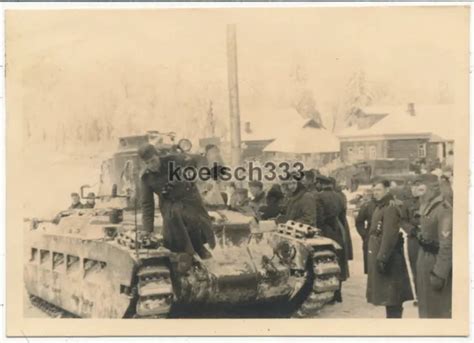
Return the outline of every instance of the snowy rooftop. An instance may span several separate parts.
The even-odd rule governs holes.
[[[365,129],[359,129],[355,126],[344,129],[338,132],[338,137],[342,139],[381,136],[426,136],[434,141],[449,140],[454,140],[454,135],[455,121],[451,119],[455,113],[453,112],[454,107],[447,105],[415,105],[415,116],[412,116],[407,113],[406,106],[388,107],[383,111],[390,111],[387,116],[369,128]],[[374,114],[381,113],[382,109],[369,107],[362,110],[366,113]]]
[[[246,116],[243,112],[241,121],[242,141],[249,141],[274,140],[270,144],[265,147],[264,152],[312,153],[338,152],[340,147],[338,138],[333,134],[325,129],[319,128],[314,120],[302,116],[294,109],[288,108],[286,109],[271,109],[257,110],[250,112],[252,116]],[[246,130],[249,125],[250,131]]]
[[[274,141],[264,148],[264,152],[305,153],[323,153],[338,152],[340,149],[339,139],[332,133],[325,129],[307,127],[287,131],[287,134],[277,138]]]
[[[245,111],[241,116],[241,137],[242,141],[273,140],[286,134],[290,129],[301,128],[310,123],[312,119],[304,118],[295,110],[291,108],[285,109],[257,109],[250,111]],[[250,126],[250,130],[246,130],[246,126]]]

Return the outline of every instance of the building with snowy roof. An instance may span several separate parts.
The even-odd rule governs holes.
[[[337,133],[341,143],[341,158],[346,161],[368,160],[382,158],[407,158],[411,160],[423,159],[443,161],[453,148],[454,139],[453,135],[454,129],[454,120],[450,120],[453,114],[453,107],[449,105],[418,106],[410,102],[407,106],[370,106],[353,110],[346,119],[349,126]]]
[[[244,144],[244,158],[249,159],[296,160],[306,163],[312,167],[315,167],[327,163],[339,155],[340,148],[339,139],[334,134],[323,127],[315,120],[311,118],[305,118],[298,113],[295,109],[290,108],[282,110],[267,110],[252,112],[252,118],[242,118],[242,140]]]

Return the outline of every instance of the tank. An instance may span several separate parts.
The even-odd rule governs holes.
[[[120,138],[119,149],[102,166],[99,191],[94,208],[62,211],[52,220],[32,220],[26,228],[25,261],[24,274],[25,286],[32,303],[52,316],[89,318],[238,317],[310,317],[316,315],[323,306],[332,300],[340,285],[339,279],[340,269],[335,252],[342,248],[334,241],[321,236],[319,229],[296,222],[277,224],[273,221],[257,221],[253,218],[224,208],[210,209],[217,244],[210,259],[202,260],[188,254],[171,252],[162,245],[160,211],[156,211],[155,230],[151,240],[141,232],[141,209],[137,200],[140,193],[139,172],[143,166],[137,155],[138,146],[147,142],[155,144],[161,153],[186,153],[189,142],[174,143],[174,135],[152,132],[142,136]],[[162,136],[169,138],[171,143],[165,143]],[[82,197],[87,186],[81,188]]]

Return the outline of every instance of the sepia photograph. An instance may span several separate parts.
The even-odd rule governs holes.
[[[7,327],[10,335],[131,335],[200,334],[313,335],[323,334],[468,335],[469,277],[468,269],[469,79],[469,7],[456,6],[407,7],[197,8],[10,10],[4,11],[7,142]],[[347,319],[378,323],[363,329]],[[221,327],[209,326],[215,319],[228,320]]]

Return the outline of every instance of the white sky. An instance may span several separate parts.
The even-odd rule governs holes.
[[[23,97],[22,113],[46,119],[77,118],[81,116],[103,116],[107,113],[133,111],[137,116],[137,121],[155,119],[157,125],[166,125],[176,129],[185,122],[204,117],[209,99],[214,102],[214,113],[225,122],[228,116],[226,50],[226,23],[236,23],[238,28],[238,46],[241,107],[244,116],[255,107],[286,107],[291,101],[290,74],[296,64],[301,64],[307,72],[309,86],[313,91],[320,109],[325,112],[337,101],[349,76],[361,67],[365,70],[370,81],[387,85],[397,102],[431,103],[438,93],[441,84],[446,84],[455,97],[457,88],[466,84],[459,84],[460,67],[466,69],[468,10],[463,8],[412,8],[344,8],[204,10],[115,10],[8,11],[6,17],[8,86]]]

